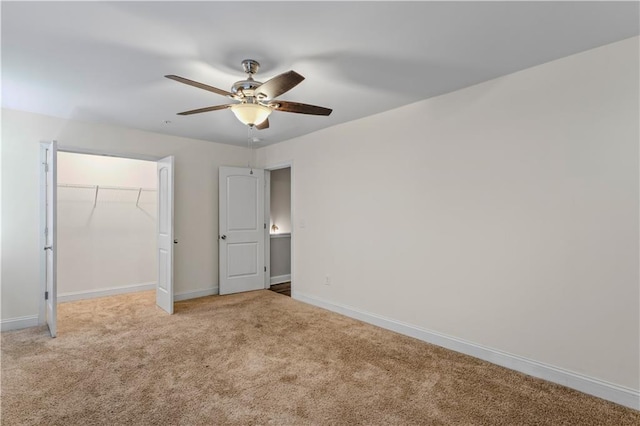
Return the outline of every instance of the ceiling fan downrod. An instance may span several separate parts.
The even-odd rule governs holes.
[[[249,74],[250,76],[249,78],[258,71],[260,66],[259,62],[255,60],[251,59],[244,59],[242,62],[242,66],[245,73]]]

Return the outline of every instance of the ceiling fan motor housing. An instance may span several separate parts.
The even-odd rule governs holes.
[[[250,59],[246,59],[241,62],[244,72],[248,74],[248,78],[244,80],[238,81],[234,83],[231,90],[233,94],[237,95],[243,98],[254,97],[254,89],[261,85],[263,83],[253,80],[253,74],[257,73],[260,66],[259,62],[255,60]]]
[[[249,78],[248,79],[235,82],[232,87],[231,90],[233,94],[238,95],[242,97],[254,97],[254,89],[261,85],[263,83]]]

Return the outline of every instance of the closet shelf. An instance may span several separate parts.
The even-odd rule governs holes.
[[[158,191],[154,188],[127,187],[121,186],[114,186],[92,185],[70,184],[59,184],[56,186],[60,187],[73,188],[94,189],[98,187],[101,189],[116,190],[133,190],[137,191],[141,190],[146,191]]]
[[[95,207],[97,203],[97,199],[98,195],[100,189],[107,190],[117,190],[134,191],[138,191],[138,194],[136,202],[136,206],[138,206],[140,198],[142,191],[156,192],[158,190],[154,188],[133,187],[115,186],[87,185],[74,184],[59,184],[56,186],[63,188],[68,188],[91,189],[95,189],[94,206]]]

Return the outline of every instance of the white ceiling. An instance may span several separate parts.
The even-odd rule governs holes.
[[[638,2],[215,2],[2,2],[2,106],[71,119],[104,123],[224,143],[247,145],[247,131],[229,109],[189,116],[176,116],[180,111],[227,103],[227,98],[166,79],[164,74],[175,74],[228,90],[232,83],[245,77],[239,62],[245,58],[257,59],[262,65],[256,79],[262,81],[291,69],[307,77],[301,84],[279,98],[333,108],[331,117],[274,112],[270,118],[271,128],[255,132],[263,146],[435,96],[562,57],[639,34]]]

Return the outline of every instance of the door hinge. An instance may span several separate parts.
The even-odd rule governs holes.
[[[45,227],[44,233],[46,237],[47,235],[48,237],[48,227]]]
[[[267,270],[266,265],[264,268],[265,273]]]
[[[48,291],[45,291],[45,300],[49,300],[48,299],[49,294]]]
[[[265,222],[264,225],[264,229],[268,228],[267,227]]]
[[[49,170],[49,164],[46,162],[41,163],[44,165],[45,172],[48,172]]]

